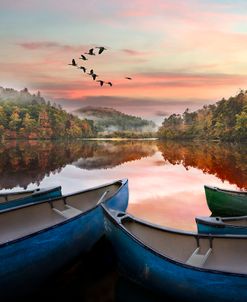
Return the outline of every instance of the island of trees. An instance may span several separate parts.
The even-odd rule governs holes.
[[[158,131],[158,137],[165,139],[213,139],[233,141],[242,141],[247,140],[247,91],[242,90],[237,95],[226,100],[224,98],[213,105],[203,106],[203,108],[193,112],[189,112],[187,108],[183,114],[173,114],[166,118],[164,120]]]

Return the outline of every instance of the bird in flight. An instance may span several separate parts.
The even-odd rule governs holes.
[[[92,51],[95,49],[91,48],[88,53],[84,53],[90,55],[94,55],[96,54]]]
[[[90,75],[93,75],[94,73],[93,69],[92,68],[88,74]]]
[[[86,68],[82,66],[79,66],[81,67],[77,67],[82,70],[83,70],[84,74],[86,72]]]
[[[109,84],[107,85],[112,86],[112,83],[110,82],[106,82],[106,84]]]
[[[104,47],[95,47],[99,49],[98,54],[101,54],[104,50],[108,50]]]
[[[82,53],[81,56],[79,59],[86,60],[88,60]]]
[[[132,80],[132,78],[130,77],[125,77],[125,79]]]
[[[91,76],[92,76],[93,80],[97,79],[95,78],[98,77],[98,75],[93,73]]]
[[[100,86],[103,86],[104,82],[105,81],[99,80],[96,81],[100,83]]]
[[[75,59],[72,59],[72,63],[70,64],[67,65],[77,66],[76,61],[75,63]]]

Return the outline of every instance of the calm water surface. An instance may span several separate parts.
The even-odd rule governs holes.
[[[128,178],[130,194],[128,212],[155,223],[177,228],[195,230],[194,216],[199,215],[209,215],[204,194],[204,184],[233,189],[247,189],[247,174],[246,145],[235,144],[205,143],[184,143],[149,141],[108,141],[40,142],[22,142],[10,141],[0,146],[0,188],[8,191],[23,188],[31,189],[38,185],[43,187],[54,185],[61,185],[64,194],[109,182],[116,179]]]
[[[186,143],[132,140],[134,141],[89,141],[55,142],[48,141],[38,142],[10,141],[3,143],[0,147],[0,189],[8,191],[23,188],[31,189],[38,185],[42,187],[57,185],[61,185],[63,194],[69,193],[105,183],[118,179],[129,178],[130,199],[127,211],[143,219],[166,226],[188,230],[196,230],[194,219],[196,215],[210,215],[204,194],[204,184],[233,189],[247,190],[247,170],[246,149],[247,145],[243,144],[204,143],[200,142]],[[85,301],[110,301],[121,300],[121,293],[117,298],[112,293],[113,288],[125,293],[129,292],[134,297],[138,293],[138,289],[134,288],[125,281],[121,281],[113,270],[106,276],[99,275],[99,286],[95,288],[95,277],[90,284],[99,294],[101,299],[89,293]],[[83,278],[80,269],[73,273],[70,268],[69,276],[79,284]],[[123,290],[126,286],[132,290]],[[102,288],[108,288],[101,293]]]

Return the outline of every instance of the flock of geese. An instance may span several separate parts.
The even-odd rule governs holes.
[[[72,63],[68,64],[81,70],[85,73],[92,77],[93,80],[95,80],[97,81],[95,82],[99,82],[100,86],[103,86],[105,84],[111,86],[113,86],[112,82],[108,81],[108,82],[101,80],[97,80],[95,79],[100,76],[96,74],[92,68],[89,72],[85,72],[87,71],[87,68],[83,66],[79,66],[76,62],[75,59],[72,59]],[[95,50],[95,49],[99,49],[97,54],[99,55],[102,54],[103,51],[107,50],[105,47],[102,46],[98,47],[97,47],[89,49],[89,51],[82,54],[81,55],[79,58],[80,59],[83,61],[89,60],[88,59],[84,54],[86,54],[92,56],[96,55]],[[125,77],[125,79],[129,80],[133,80],[132,79],[131,77]]]

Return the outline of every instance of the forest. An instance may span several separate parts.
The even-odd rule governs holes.
[[[14,139],[18,138],[33,139],[71,138],[84,138],[96,136],[96,131],[93,122],[88,120],[82,120],[75,116],[66,112],[60,105],[52,104],[44,99],[39,93],[36,95],[31,95],[26,88],[19,92],[12,89],[3,89],[2,87],[0,102],[0,137],[3,139]]]
[[[26,88],[20,91],[9,88],[4,88],[0,87],[0,139],[49,139],[90,138],[94,137],[107,138],[148,138],[157,137],[161,139],[182,139],[187,140],[194,139],[232,141],[247,141],[247,91],[242,90],[235,96],[228,99],[223,99],[211,105],[205,105],[199,110],[191,112],[187,108],[183,114],[173,114],[163,120],[162,125],[156,133],[155,128],[155,124],[150,121],[144,120],[138,117],[126,115],[111,108],[95,108],[87,107],[78,111],[81,115],[77,116],[66,111],[59,105],[45,100],[39,93],[35,94],[31,94]]]
[[[93,120],[99,136],[110,136],[117,137],[115,136],[126,137],[138,137],[136,136],[145,137],[154,136],[154,131],[155,133],[157,127],[153,121],[143,119],[139,117],[123,113],[115,109],[106,107],[98,107],[88,106],[75,110],[73,113],[77,114],[79,117],[88,119]]]
[[[164,120],[158,131],[158,137],[165,139],[213,139],[225,141],[247,141],[247,91],[241,90],[237,95],[226,100],[224,98],[215,104],[202,106],[203,108],[193,112],[189,112],[189,109],[186,109],[183,114],[173,114],[166,118]]]

